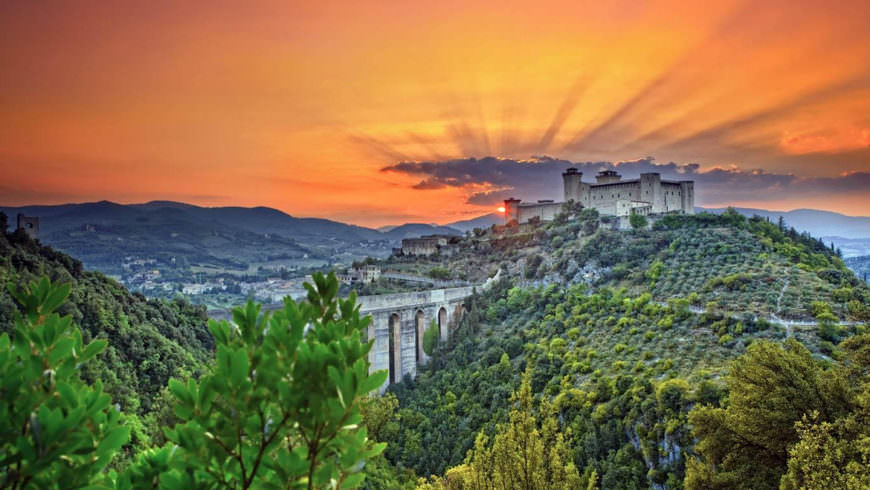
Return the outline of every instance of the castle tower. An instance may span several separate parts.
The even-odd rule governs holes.
[[[508,199],[504,200],[504,206],[505,224],[508,224],[512,222],[519,222],[519,204],[521,200],[513,198]]]
[[[570,167],[562,174],[564,186],[564,201],[567,202],[572,200],[579,203],[582,201],[581,194],[581,186],[582,172],[579,172],[575,167]]]
[[[664,195],[662,191],[661,178],[660,173],[642,173],[640,176],[640,194],[641,200],[650,203],[652,208],[651,213],[662,213],[666,211]]]
[[[39,235],[39,217],[29,217],[19,213],[17,216],[17,229],[24,230],[29,237],[34,240],[38,239]]]
[[[682,212],[685,214],[694,214],[694,182],[690,180],[683,181],[680,181],[681,195]]]
[[[621,179],[621,175],[614,170],[604,170],[599,172],[596,176],[596,180],[598,184],[605,184],[619,182]]]

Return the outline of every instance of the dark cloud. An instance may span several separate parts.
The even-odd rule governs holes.
[[[696,205],[746,201],[773,201],[803,197],[814,197],[864,193],[870,188],[870,172],[852,172],[833,177],[802,177],[792,174],[769,173],[759,169],[743,169],[736,167],[701,170],[699,164],[659,163],[651,156],[628,161],[614,162],[601,161],[576,162],[544,156],[537,156],[524,160],[519,160],[493,157],[456,159],[442,161],[404,162],[382,168],[382,172],[395,172],[422,178],[414,187],[418,189],[461,188],[469,189],[468,204],[487,206],[496,204],[511,196],[526,200],[562,198],[561,174],[569,167],[574,167],[584,174],[584,181],[592,182],[597,171],[614,168],[626,179],[636,178],[643,172],[659,172],[664,179],[692,180],[696,182]]]

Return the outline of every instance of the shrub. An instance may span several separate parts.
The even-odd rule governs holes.
[[[106,340],[96,340],[84,346],[80,329],[73,325],[70,316],[61,317],[53,312],[63,304],[70,292],[70,286],[53,284],[44,278],[23,288],[9,287],[10,292],[22,307],[24,314],[15,313],[13,339],[4,333],[0,337],[0,417],[3,425],[0,435],[0,483],[4,488],[51,487],[61,482],[67,487],[81,487],[98,483],[106,477],[102,472],[118,450],[129,438],[129,429],[120,425],[120,412],[110,405],[111,401],[98,381],[94,386],[87,386],[80,378],[81,366],[106,349]]]
[[[314,274],[314,285],[306,283],[307,301],[298,303],[287,297],[282,310],[260,315],[260,306],[250,302],[244,307],[232,310],[234,323],[210,321],[208,326],[217,343],[216,361],[212,369],[198,380],[171,380],[169,387],[176,399],[175,412],[180,422],[165,434],[169,444],[178,447],[162,468],[152,464],[161,451],[147,452],[132,470],[151,475],[148,480],[173,488],[192,488],[222,486],[245,488],[294,487],[322,488],[331,485],[350,488],[360,485],[364,479],[363,462],[381,452],[385,445],[368,443],[360,412],[361,398],[382,385],[386,378],[386,371],[369,374],[368,354],[373,342],[360,341],[371,317],[360,317],[353,292],[347,300],[337,299],[338,283],[334,275]]]
[[[432,267],[426,274],[433,279],[446,280],[450,278],[450,272],[448,269],[441,267]]]
[[[432,320],[428,328],[424,331],[423,340],[423,350],[428,356],[432,356],[436,349],[440,341],[440,334],[438,326],[434,319]]]
[[[631,227],[636,230],[641,229],[645,229],[648,225],[648,221],[646,217],[642,215],[636,214],[631,214],[629,220]]]

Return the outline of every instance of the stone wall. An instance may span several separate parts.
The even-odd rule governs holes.
[[[518,223],[525,223],[535,217],[536,217],[542,221],[552,221],[562,208],[562,203],[539,203],[535,204],[520,204],[518,208]]]

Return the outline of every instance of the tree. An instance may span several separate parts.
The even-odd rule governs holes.
[[[783,478],[781,488],[787,490],[802,488],[840,488],[850,490],[870,487],[870,426],[866,422],[870,417],[870,383],[866,376],[870,369],[870,334],[862,334],[840,343],[840,350],[845,356],[845,363],[836,369],[842,371],[859,393],[853,410],[845,416],[831,422],[821,420],[820,414],[815,411],[805,416],[795,425],[800,439],[789,451],[788,472]]]
[[[361,336],[371,317],[360,317],[354,293],[346,300],[337,299],[338,282],[332,273],[327,277],[315,273],[313,286],[306,283],[307,301],[297,303],[287,297],[283,309],[271,314],[261,314],[259,305],[251,303],[233,310],[234,323],[209,321],[209,327],[217,343],[216,363],[198,380],[171,381],[169,388],[177,400],[174,411],[181,422],[166,432],[168,447],[177,446],[177,452],[167,454],[166,447],[143,455],[126,476],[127,482],[156,480],[162,487],[179,488],[223,486],[237,488],[266,487],[353,488],[363,483],[362,462],[382,452],[385,444],[367,444],[367,430],[361,426],[360,399],[383,384],[386,371],[369,374],[368,354],[373,342],[362,343]]]
[[[98,381],[94,386],[87,386],[80,378],[81,367],[106,348],[106,340],[96,340],[84,346],[80,329],[73,325],[70,315],[62,317],[53,312],[64,303],[70,292],[70,286],[53,284],[43,278],[22,288],[9,285],[9,291],[21,306],[24,314],[15,313],[15,329],[12,339],[5,333],[0,336],[0,421],[0,485],[4,488],[44,488],[62,484],[67,488],[87,486],[100,483],[104,477],[103,471],[123,444],[129,440],[129,429],[120,425],[120,415]]]
[[[446,479],[430,482],[428,488],[435,489],[439,488],[471,490],[492,490],[573,489],[581,487],[581,478],[574,464],[569,446],[560,430],[555,408],[549,401],[542,401],[536,415],[531,390],[531,369],[525,372],[519,391],[513,395],[514,408],[509,415],[509,423],[498,426],[491,445],[487,436],[482,432],[478,434],[473,449],[469,451],[464,464],[447,470]]]
[[[807,414],[818,412],[820,421],[832,421],[847,412],[850,406],[850,394],[844,377],[837,372],[823,370],[805,347],[793,339],[788,339],[783,347],[770,342],[755,342],[747,348],[746,354],[733,361],[727,380],[729,391],[727,408],[716,408],[709,406],[696,407],[689,415],[689,421],[698,440],[694,450],[702,457],[688,460],[685,484],[688,489],[748,488],[757,489],[778,488],[781,476],[786,472],[790,449],[801,437],[794,425]]]
[[[442,280],[446,280],[450,279],[450,271],[443,267],[432,267],[427,273],[428,276],[434,279]]]
[[[379,441],[384,441],[394,436],[399,429],[398,424],[395,420],[395,412],[398,407],[399,403],[395,394],[391,393],[386,393],[381,396],[374,396],[366,397],[362,402],[360,408],[364,423],[368,431],[368,435],[372,440]]]
[[[432,320],[428,328],[424,331],[423,340],[423,351],[428,356],[432,356],[437,348],[440,341],[440,332],[437,324],[435,320]]]
[[[818,422],[816,412],[798,422],[796,427],[801,439],[789,450],[788,472],[782,479],[781,490],[794,490],[806,488],[834,488],[846,490],[857,490],[870,488],[870,433],[865,422],[868,414],[865,408],[859,417],[852,415],[834,423]]]
[[[646,229],[648,225],[648,221],[646,217],[642,215],[638,214],[630,214],[629,220],[631,227],[636,230],[641,229]]]

